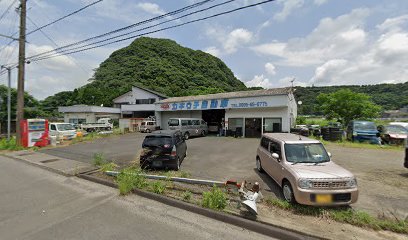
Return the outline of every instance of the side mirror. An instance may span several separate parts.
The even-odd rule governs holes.
[[[272,157],[276,159],[279,159],[279,154],[275,153],[272,153]]]
[[[327,152],[328,156],[331,157],[333,155],[329,152]]]

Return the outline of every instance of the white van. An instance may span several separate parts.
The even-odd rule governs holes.
[[[140,132],[144,132],[149,133],[156,130],[156,122],[154,121],[148,120],[146,120],[142,122],[140,128]]]
[[[77,132],[73,125],[69,123],[49,123],[49,136],[56,136],[58,140],[70,140],[76,137],[77,136]]]
[[[171,130],[180,130],[182,133],[185,139],[187,139],[191,136],[205,136],[208,132],[208,128],[207,124],[204,120],[197,118],[170,118],[168,122],[168,128]]]

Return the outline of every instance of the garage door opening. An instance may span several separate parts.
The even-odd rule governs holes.
[[[221,127],[221,124],[225,118],[225,110],[223,109],[213,109],[211,110],[206,110],[202,111],[202,119],[207,122],[209,129],[209,134],[218,134]]]
[[[262,118],[246,118],[245,121],[245,137],[251,138],[260,138],[262,134]]]

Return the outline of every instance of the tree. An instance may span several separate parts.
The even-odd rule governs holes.
[[[326,94],[322,93],[318,95],[317,99],[318,105],[319,110],[322,111],[326,118],[330,120],[335,118],[343,124],[346,125],[352,120],[357,119],[367,119],[377,117],[381,109],[381,107],[373,103],[370,96],[363,93],[358,93],[354,92],[349,89],[341,89],[335,92]]]

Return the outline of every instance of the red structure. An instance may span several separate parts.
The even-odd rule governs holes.
[[[47,146],[48,144],[49,131],[48,128],[48,120],[44,119],[25,119],[20,122],[21,132],[22,136],[21,137],[23,146],[26,147],[33,147],[35,146],[40,147]]]

